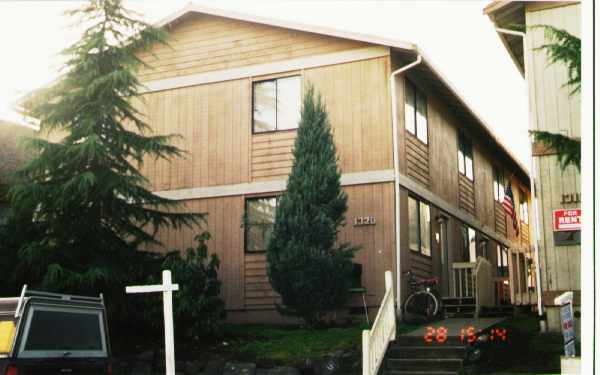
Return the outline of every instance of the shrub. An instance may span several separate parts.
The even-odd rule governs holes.
[[[220,263],[219,259],[215,253],[209,257],[206,243],[210,238],[209,232],[204,232],[194,238],[197,243],[196,248],[188,248],[183,258],[180,251],[176,250],[169,253],[165,256],[161,269],[172,271],[173,283],[179,284],[179,290],[173,294],[173,312],[175,325],[175,333],[179,338],[194,339],[207,335],[216,336],[221,332],[223,320],[225,316],[225,303],[220,297],[221,282],[218,278],[218,271]],[[162,324],[162,305],[151,296],[147,296],[144,303],[148,307],[146,316],[154,327]],[[160,276],[151,276],[147,282],[154,284],[161,284]]]
[[[347,208],[347,195],[342,191],[335,147],[325,106],[319,94],[315,99],[314,89],[309,87],[304,97],[299,127],[294,149],[294,163],[288,180],[287,189],[280,198],[273,232],[267,251],[269,279],[274,289],[281,295],[283,305],[278,307],[281,313],[299,316],[310,326],[318,324],[326,313],[341,307],[346,301],[351,284],[352,270],[352,257],[357,249],[346,243],[337,243],[339,228],[344,225]]]

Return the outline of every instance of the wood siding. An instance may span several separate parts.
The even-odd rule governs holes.
[[[572,166],[561,172],[555,155],[536,156],[538,185],[538,198],[540,225],[540,251],[542,290],[546,291],[571,290],[581,290],[580,272],[581,274],[580,246],[554,246],[552,212],[557,209],[580,208],[580,204],[561,204],[561,194],[579,193],[581,189],[580,173]],[[563,134],[573,137],[580,137],[581,116],[580,111],[580,93],[570,95],[571,88],[564,86],[568,79],[567,69],[564,64],[549,64],[546,54],[543,50],[533,50],[547,42],[542,29],[534,29],[527,33],[526,76],[529,86],[531,129]],[[581,4],[572,5],[539,10],[531,9],[526,6],[526,22],[527,26],[538,25],[551,25],[579,37],[581,36]]]
[[[506,214],[503,207],[502,203],[498,202],[494,202],[495,218],[495,226],[497,233],[501,234],[505,236],[507,235],[507,221]]]
[[[251,109],[250,80],[238,80],[225,82],[146,94],[143,102],[138,104],[154,134],[175,134],[179,136],[173,139],[172,143],[187,152],[180,157],[169,160],[146,158],[141,171],[150,181],[152,189],[156,191],[204,186],[213,186],[249,182],[251,127],[249,114]]]
[[[299,57],[323,54],[365,47],[366,43],[348,40],[242,21],[207,15],[192,15],[185,18],[167,30],[169,34],[167,41],[168,45],[157,45],[150,51],[139,56],[153,68],[140,70],[140,80],[147,81],[182,76],[199,73],[279,61]]]
[[[246,253],[245,259],[244,305],[246,309],[274,309],[276,303],[281,303],[281,299],[278,294],[274,291],[268,279],[266,254],[250,254]]]
[[[469,180],[465,175],[459,174],[459,207],[475,216],[475,185],[473,181]]]
[[[428,145],[422,143],[419,139],[408,132],[406,132],[406,146],[405,153],[407,169],[407,175],[411,177],[428,188],[430,184],[429,169],[429,150]]]
[[[293,156],[292,152],[297,132],[293,130],[289,131],[275,132],[263,134],[256,134],[252,136],[252,150],[251,159],[252,181],[279,179],[286,179],[290,172],[293,162]]]

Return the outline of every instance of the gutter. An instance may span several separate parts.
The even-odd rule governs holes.
[[[418,54],[417,59],[413,62],[392,72],[389,78],[392,109],[393,152],[394,176],[395,210],[395,240],[396,262],[396,315],[401,318],[402,312],[401,281],[402,277],[401,264],[400,224],[400,176],[399,165],[398,142],[398,129],[396,91],[396,76],[412,68],[421,63],[422,59],[421,54]]]
[[[532,153],[533,141],[533,136],[531,136],[530,143],[530,189],[532,197],[533,213],[535,226],[534,235],[534,247],[536,262],[537,305],[539,317],[543,317],[542,291],[541,274],[539,247],[540,231],[539,216],[537,198],[536,182],[537,176],[537,167],[535,158]],[[526,74],[527,70],[527,58],[526,54],[527,50],[526,34],[523,32],[496,27],[495,30],[499,33],[522,37],[523,46],[523,54],[524,70],[526,97],[529,98],[529,83]],[[540,331],[546,332],[546,320],[540,319]],[[529,121],[531,122],[531,111],[529,99],[527,99],[527,105]],[[529,128],[532,128],[531,123]]]

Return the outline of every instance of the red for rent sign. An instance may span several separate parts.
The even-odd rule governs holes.
[[[554,231],[572,231],[581,230],[581,209],[562,209],[558,210],[553,210],[553,221]]]

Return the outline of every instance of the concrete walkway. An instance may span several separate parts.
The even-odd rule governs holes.
[[[460,336],[461,334],[466,334],[468,330],[472,327],[474,333],[485,329],[495,325],[506,319],[504,318],[448,318],[443,320],[432,322],[407,333],[405,333],[401,336],[425,336],[428,332],[428,327],[431,327],[436,330],[442,327],[447,328],[447,336],[452,337]]]

